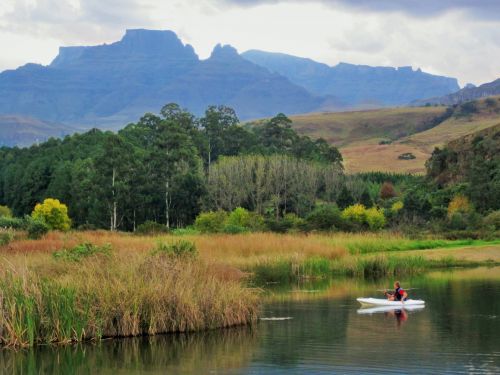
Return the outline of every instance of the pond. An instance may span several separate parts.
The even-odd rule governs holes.
[[[289,286],[273,286],[265,292],[264,319],[254,326],[191,334],[107,340],[100,343],[60,347],[45,347],[22,351],[4,350],[0,352],[0,367],[4,373],[15,374],[166,374],[243,374],[412,373],[419,374],[456,373],[500,374],[500,267],[434,272],[401,281],[410,291],[412,297],[424,299],[427,303],[424,309],[412,311],[393,311],[372,312],[361,309],[356,297],[381,295],[380,289],[391,286],[392,280],[363,281],[357,280],[333,280]]]

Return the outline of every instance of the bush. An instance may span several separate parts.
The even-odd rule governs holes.
[[[375,207],[366,210],[365,214],[366,218],[366,222],[371,230],[378,230],[383,228],[386,224],[386,219],[383,211],[382,210]]]
[[[0,217],[3,218],[3,217],[12,218],[12,212],[9,207],[1,205],[0,206]]]
[[[341,215],[342,219],[346,221],[354,224],[358,224],[360,225],[366,222],[366,209],[363,205],[359,204],[355,204],[346,208],[343,210]]]
[[[78,226],[77,230],[80,231],[93,231],[98,229],[96,225],[88,223],[86,223]]]
[[[385,199],[383,200],[388,199],[396,197],[397,195],[394,188],[393,184],[391,182],[385,181],[381,187],[380,192],[380,198]]]
[[[46,224],[51,230],[59,230],[66,231],[70,229],[71,225],[71,221],[68,215],[68,209],[66,205],[57,200],[58,199],[46,198],[42,204],[38,203],[35,207],[32,213],[32,217],[35,219],[43,220]]]
[[[28,232],[28,237],[31,239],[38,239],[45,235],[50,229],[48,225],[46,224],[44,220],[40,219],[38,219],[27,216],[25,219],[25,223],[26,229]]]
[[[8,216],[4,216],[0,217],[0,227],[3,228],[20,229],[24,229],[26,226],[26,222],[23,220],[19,218],[7,217]]]
[[[498,210],[493,212],[486,216],[483,220],[483,226],[489,229],[494,230],[500,230],[500,210]]]
[[[398,212],[404,208],[404,203],[401,201],[395,201],[391,206],[390,210],[393,214],[397,214]]]
[[[154,250],[153,249],[152,255],[159,255],[163,254],[168,256],[185,257],[195,257],[197,254],[197,250],[196,245],[192,242],[184,240],[179,241],[168,244],[161,242],[159,242]]]
[[[195,221],[194,227],[202,233],[218,233],[223,231],[225,226],[226,220],[228,216],[227,212],[219,210],[221,211],[200,213]]]
[[[323,231],[341,228],[342,223],[340,211],[336,205],[320,205],[313,210],[305,219],[306,223],[307,229],[312,230],[323,230]]]
[[[447,215],[450,220],[452,219],[455,214],[461,214],[463,215],[472,212],[472,207],[467,197],[466,197],[462,195],[457,195],[453,197],[448,206]]]
[[[85,258],[95,255],[99,255],[110,256],[111,252],[111,245],[107,244],[102,246],[98,246],[91,243],[85,243],[75,246],[74,248],[57,251],[53,253],[53,257],[57,259],[65,260],[69,261],[78,262]]]
[[[14,232],[10,229],[0,229],[0,246],[3,246],[9,244],[14,238]]]
[[[136,228],[136,232],[137,234],[148,235],[156,235],[161,234],[168,233],[168,229],[165,225],[152,221],[145,221],[145,222],[141,224]]]
[[[232,226],[247,227],[248,224],[250,220],[250,215],[249,211],[243,208],[239,207],[237,207],[230,213],[226,220],[225,224],[229,226]]]

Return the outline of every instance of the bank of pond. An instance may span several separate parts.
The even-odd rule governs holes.
[[[259,233],[232,235],[139,236],[101,231],[89,232],[52,232],[37,240],[29,240],[24,233],[16,233],[12,241],[0,248],[0,285],[1,295],[0,340],[4,346],[23,347],[54,343],[71,343],[113,337],[141,336],[165,333],[202,331],[241,325],[251,325],[257,321],[269,285],[285,285],[300,281],[342,279],[352,282],[358,280],[397,276],[409,277],[432,269],[459,267],[492,266],[500,264],[499,241],[466,240],[450,241],[438,239],[413,240],[395,233],[363,234],[285,234]],[[460,257],[463,248],[475,249],[479,255],[489,250],[488,256]],[[445,250],[445,256],[431,257],[432,249]],[[423,249],[423,254],[405,255]]]

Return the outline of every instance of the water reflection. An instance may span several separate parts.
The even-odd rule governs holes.
[[[389,280],[324,280],[319,283],[310,282],[285,286],[281,285],[268,291],[262,316],[267,318],[252,328],[244,327],[196,334],[170,335],[105,341],[101,343],[61,347],[48,347],[16,352],[9,350],[0,351],[0,372],[8,374],[163,374],[262,374],[343,373],[413,373],[417,374],[452,373],[500,373],[500,267],[496,269],[433,273],[405,280],[405,284],[418,287],[411,297],[426,300],[426,306],[406,306],[402,309],[386,306],[359,309],[356,298],[362,295],[371,295],[386,284]]]

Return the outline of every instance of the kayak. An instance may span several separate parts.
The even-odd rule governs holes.
[[[380,306],[400,307],[409,306],[421,306],[425,304],[425,301],[421,300],[415,300],[409,299],[403,302],[401,301],[390,301],[386,299],[368,298],[357,298],[357,301],[363,305]]]
[[[404,310],[407,311],[415,311],[420,310],[425,308],[425,304],[421,304],[423,305],[411,305],[402,307],[390,306],[385,306],[365,305],[368,306],[373,306],[371,307],[365,307],[357,310],[358,315],[359,314],[367,314],[369,315],[377,313],[383,313],[387,312]]]

